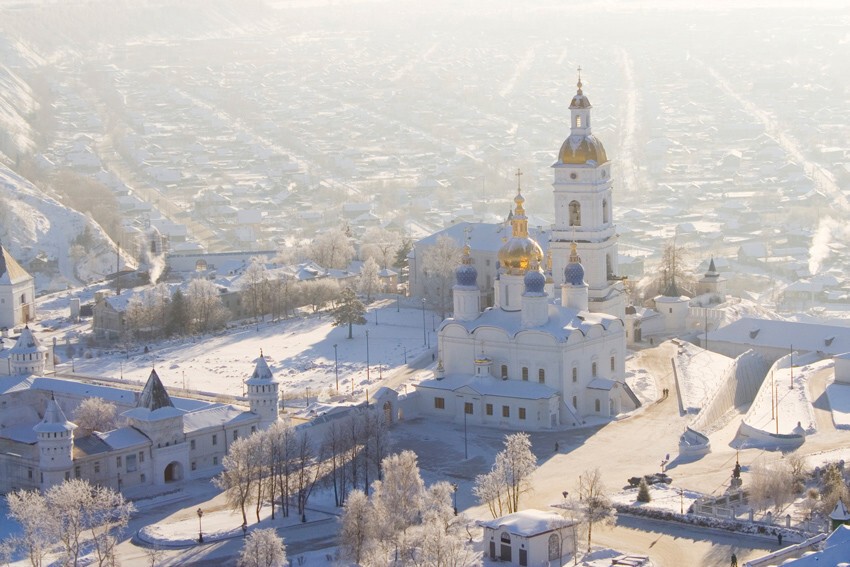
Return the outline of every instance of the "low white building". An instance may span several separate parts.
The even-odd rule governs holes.
[[[575,553],[577,533],[577,526],[575,520],[568,520],[556,513],[537,510],[524,510],[485,522],[481,522],[484,531],[483,538],[483,554],[489,560],[523,567],[545,565],[564,565]]]

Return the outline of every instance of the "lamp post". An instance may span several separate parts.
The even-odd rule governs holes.
[[[467,414],[466,407],[464,404],[464,449],[465,459],[468,459],[468,454],[467,433]]]
[[[52,361],[54,373],[55,376],[56,374],[56,364],[55,351],[57,340],[57,339],[54,335],[52,342]]]
[[[397,294],[397,312],[400,312],[400,294]]]
[[[404,351],[404,361],[406,365],[407,363],[407,353],[406,346],[403,347]]]
[[[423,346],[426,346],[427,342],[426,335],[427,331],[426,329],[425,306],[426,299],[424,297],[422,300],[422,307],[423,329]]]
[[[378,308],[376,308],[374,312],[375,314],[375,323],[377,327],[378,325]]]
[[[203,543],[202,523],[203,510],[199,507],[196,512],[199,520],[199,534],[198,541],[199,543]]]
[[[335,367],[336,389],[336,393],[339,394],[339,384],[338,361],[338,353],[337,349],[338,345],[334,344],[333,346],[335,355]]]
[[[453,508],[454,514],[456,517],[458,513],[457,504],[457,498],[458,484],[456,483],[452,483],[453,495]]]
[[[306,388],[306,406],[309,406],[309,400],[310,388],[308,385]]]
[[[680,497],[680,514],[682,515],[684,514],[683,505],[683,489],[680,487],[678,490]]]
[[[371,383],[370,382],[370,368],[369,345],[369,332],[368,329],[365,333],[366,339],[366,360],[367,384]]]

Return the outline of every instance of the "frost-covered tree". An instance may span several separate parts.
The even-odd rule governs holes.
[[[223,471],[212,479],[213,484],[224,492],[227,503],[234,509],[240,509],[244,525],[247,525],[247,519],[246,506],[251,502],[254,495],[253,486],[257,475],[256,468],[261,457],[257,453],[259,448],[256,435],[234,441],[230,446],[228,454],[222,459]]]
[[[645,478],[641,478],[639,485],[638,492],[636,499],[639,502],[647,503],[651,501],[651,496],[649,486]]]
[[[398,233],[379,227],[369,227],[363,234],[361,239],[360,254],[361,261],[372,257],[382,268],[388,267],[394,260],[398,251],[402,244],[402,238]]]
[[[168,288],[165,284],[158,284],[132,296],[128,303],[125,316],[125,328],[135,337],[149,337],[154,338],[162,336],[165,332],[167,317],[171,299]]]
[[[318,264],[325,268],[332,268],[341,269],[347,267],[354,257],[355,251],[347,234],[342,229],[332,229],[326,231],[315,238],[310,247],[310,257]]]
[[[333,322],[333,326],[348,326],[348,337],[350,340],[353,336],[352,329],[354,324],[361,325],[366,324],[365,312],[366,312],[364,305],[356,296],[355,292],[349,288],[344,288],[340,295],[339,303],[333,313],[334,318]]]
[[[278,420],[263,433],[269,438],[268,442],[270,466],[270,487],[266,490],[273,505],[272,517],[274,517],[274,506],[276,498],[279,497],[283,517],[289,517],[289,506],[294,489],[295,466],[294,462],[297,449],[296,436],[295,431],[291,425]]]
[[[506,436],[504,443],[505,448],[497,454],[494,464],[490,472],[476,477],[474,492],[481,502],[487,504],[494,518],[502,515],[504,510],[509,514],[519,510],[519,500],[521,495],[530,490],[529,478],[536,468],[536,458],[531,450],[530,437],[525,433],[518,433]]]
[[[312,307],[313,312],[316,313],[328,303],[336,301],[339,297],[340,293],[340,289],[339,284],[334,279],[327,278],[305,282],[301,285],[300,289],[304,302]]]
[[[26,555],[32,567],[42,567],[45,557],[53,546],[55,542],[54,536],[55,530],[55,518],[48,510],[46,501],[43,495],[37,491],[18,490],[7,495],[7,501],[9,509],[8,515],[21,526],[21,533],[8,540],[9,546],[14,549],[22,550]]]
[[[286,551],[283,539],[278,536],[274,528],[253,530],[246,538],[238,562],[239,567],[283,567],[286,563]]]
[[[98,431],[102,432],[109,431],[115,428],[116,422],[116,415],[117,409],[116,405],[104,399],[95,397],[90,397],[83,400],[74,412],[74,423],[81,429],[89,432]]]
[[[362,565],[368,554],[370,548],[374,543],[373,539],[375,535],[375,515],[368,497],[364,492],[358,489],[354,489],[348,495],[344,506],[339,534],[340,555],[344,559],[358,565]]]
[[[380,542],[386,545],[393,543],[402,561],[408,561],[412,556],[414,542],[408,538],[408,531],[419,519],[425,497],[425,487],[419,471],[416,454],[411,451],[404,452],[386,457],[382,463],[383,479],[372,484],[373,504],[376,511],[376,521],[381,531]]]
[[[168,336],[177,335],[185,335],[191,332],[191,318],[188,300],[181,290],[177,289],[172,295],[170,305],[167,314],[166,333]]]
[[[195,328],[201,333],[223,328],[230,315],[229,311],[222,303],[218,287],[209,280],[199,278],[191,281],[186,292],[189,303],[189,309]]]
[[[358,282],[358,289],[360,293],[366,296],[367,302],[370,302],[373,294],[379,290],[381,286],[381,282],[379,274],[380,269],[374,258],[370,257],[362,264]]]
[[[613,514],[613,506],[605,491],[601,476],[600,470],[597,468],[592,471],[585,471],[579,478],[579,510],[582,522],[587,530],[587,543],[589,553],[592,541],[592,531],[594,524],[610,521]]]
[[[250,314],[256,319],[263,317],[268,310],[269,304],[270,288],[268,271],[262,259],[256,257],[251,259],[251,262],[245,272],[244,277],[244,284],[242,289],[243,299],[248,303]]]
[[[455,270],[460,262],[461,250],[453,238],[443,235],[438,237],[434,245],[424,251],[421,264],[424,277],[424,284],[425,294],[431,303],[439,311],[441,318],[445,318],[447,312],[451,310],[453,280]]]

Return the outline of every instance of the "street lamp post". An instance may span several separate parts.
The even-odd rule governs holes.
[[[310,388],[308,385],[306,388],[306,405],[309,406],[309,400]]]
[[[335,367],[336,389],[336,393],[339,394],[339,384],[338,361],[338,353],[337,349],[338,345],[334,344],[333,346],[335,355]]]
[[[199,520],[199,534],[198,541],[199,543],[203,543],[202,523],[203,510],[199,507],[196,512]]]
[[[465,459],[468,459],[468,454],[467,433],[467,413],[465,405],[464,407],[464,447]]]
[[[452,483],[453,495],[453,508],[454,514],[456,517],[458,513],[457,502],[457,498],[458,484],[456,483]]]
[[[424,297],[422,300],[422,307],[423,329],[423,346],[426,346],[427,342],[426,335],[427,331],[426,327],[425,308],[425,304],[426,300]]]
[[[366,360],[367,384],[371,383],[370,382],[370,368],[369,345],[369,332],[368,329],[365,333],[366,339]]]
[[[401,295],[397,294],[397,312],[400,312],[400,296]]]
[[[57,339],[54,335],[52,342],[52,361],[54,373],[54,376],[56,373],[56,364],[55,351],[57,340]]]
[[[378,308],[376,308],[374,312],[375,314],[375,323],[377,327],[379,323],[378,320]]]
[[[403,347],[404,351],[404,361],[406,365],[407,363],[407,353],[406,346]]]

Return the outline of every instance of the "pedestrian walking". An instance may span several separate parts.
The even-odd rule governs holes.
[[[778,542],[778,544],[781,548],[783,538],[782,533],[778,533],[777,536]]]
[[[732,553],[731,558],[731,567],[738,567],[738,563],[736,554],[734,553]]]

